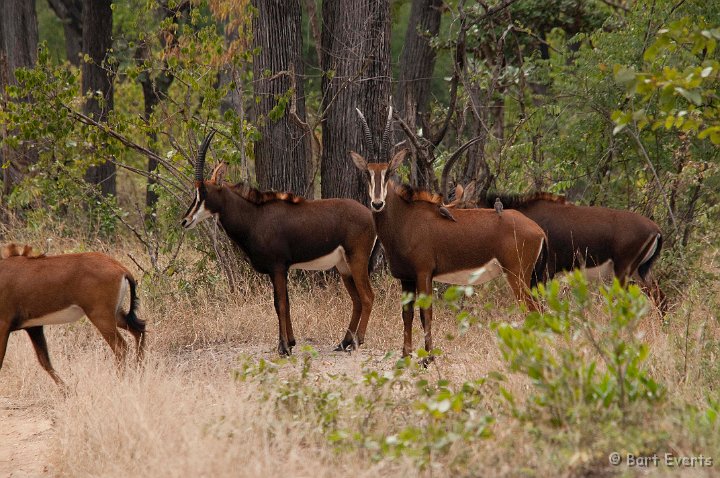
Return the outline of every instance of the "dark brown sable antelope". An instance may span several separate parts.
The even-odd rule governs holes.
[[[350,153],[355,165],[366,174],[369,187],[370,204],[378,236],[385,249],[392,275],[400,280],[404,293],[431,295],[433,281],[462,285],[487,281],[504,273],[516,297],[534,310],[536,306],[529,293],[534,275],[544,267],[545,235],[539,226],[517,211],[506,211],[500,216],[492,209],[457,210],[450,213],[443,209],[440,196],[397,184],[391,177],[402,162],[407,151],[403,149],[394,155],[389,163],[369,163],[355,151]],[[412,348],[412,324],[415,304],[411,302],[403,308],[402,316],[404,325],[403,356],[408,355]],[[432,308],[420,311],[420,317],[425,333],[425,350],[432,351]],[[380,150],[380,157],[390,157],[389,133],[392,123],[389,115]],[[369,151],[373,151],[372,135],[362,114],[358,109]]]
[[[139,361],[143,356],[145,323],[137,318],[136,311],[138,300],[136,293],[136,283],[131,273],[120,263],[103,253],[85,253],[50,256],[34,255],[30,246],[21,247],[11,244],[3,248],[0,257],[0,369],[3,361],[10,332],[24,329],[29,335],[40,363],[58,385],[63,385],[51,364],[43,330],[43,326],[74,322],[85,316],[94,324],[112,349],[119,363],[123,362],[127,349],[127,344],[117,329],[121,328],[127,330],[135,337]],[[123,304],[129,291],[130,297],[130,307],[127,313],[123,312]]]
[[[591,275],[614,275],[624,284],[629,277],[635,279],[645,290],[662,312],[667,310],[666,298],[651,275],[651,267],[659,256],[662,245],[662,234],[657,224],[644,216],[633,212],[602,207],[576,205],[566,202],[564,197],[542,192],[522,195],[504,195],[487,193],[478,207],[487,207],[499,198],[505,208],[519,211],[540,225],[547,235],[549,252],[547,263],[547,274],[550,279],[558,273],[582,266]],[[457,187],[455,201],[447,206],[475,206],[463,202],[463,196],[472,197],[472,193]]]
[[[279,339],[278,352],[282,355],[289,355],[295,343],[290,317],[287,278],[289,269],[326,270],[336,267],[353,302],[351,322],[338,350],[352,348],[363,343],[374,298],[368,275],[369,260],[377,237],[370,212],[358,202],[348,199],[306,200],[288,193],[261,192],[242,183],[232,186],[223,183],[224,163],[216,167],[210,181],[203,180],[203,171],[206,153],[213,133],[209,133],[200,147],[195,173],[195,198],[182,221],[183,228],[191,228],[204,219],[216,216],[227,234],[244,252],[256,271],[269,275],[273,285],[275,307],[279,322]]]

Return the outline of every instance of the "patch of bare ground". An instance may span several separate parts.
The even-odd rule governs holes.
[[[43,408],[35,404],[29,403],[17,403],[3,397],[0,400],[0,476],[17,478],[24,477],[32,477],[45,475],[52,476],[50,465],[51,441],[53,436],[52,423]]]

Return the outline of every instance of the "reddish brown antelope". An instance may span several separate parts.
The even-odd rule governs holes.
[[[523,195],[504,195],[488,193],[479,207],[490,206],[498,197],[505,209],[515,209],[536,222],[546,233],[548,240],[547,276],[551,278],[558,273],[582,266],[591,275],[610,273],[624,283],[631,277],[641,285],[662,312],[667,310],[666,298],[651,275],[651,267],[659,256],[662,246],[662,234],[657,224],[642,215],[628,211],[592,206],[580,206],[566,202],[564,197],[542,192]],[[472,193],[457,187],[455,201],[447,206],[475,206],[462,201],[464,196],[472,197]]]
[[[450,214],[442,209],[440,196],[398,185],[391,177],[403,161],[407,151],[403,149],[394,155],[389,163],[369,163],[355,151],[350,154],[356,166],[366,174],[371,201],[370,205],[378,236],[385,249],[392,275],[400,280],[404,293],[431,295],[433,280],[460,285],[485,282],[504,273],[517,299],[525,302],[531,310],[536,308],[529,292],[535,272],[544,268],[545,235],[539,226],[517,211],[506,211],[501,217],[492,209],[455,210]],[[403,356],[409,355],[412,348],[412,324],[414,313],[414,302],[404,306],[402,314],[404,329]],[[425,350],[432,351],[432,308],[420,311],[420,317],[425,333]],[[390,113],[380,149],[380,157],[390,157],[389,136],[392,117]],[[373,151],[372,136],[362,113],[358,110],[369,151]]]
[[[27,330],[40,363],[58,385],[63,385],[61,380],[51,365],[43,330],[43,326],[73,322],[85,316],[94,324],[112,349],[119,363],[123,362],[128,346],[117,329],[121,328],[127,330],[135,337],[139,361],[143,356],[145,323],[137,318],[136,312],[138,301],[135,281],[131,273],[117,261],[102,253],[84,253],[49,256],[33,254],[29,246],[22,247],[12,244],[3,248],[0,257],[0,369],[4,358],[9,334],[17,330]],[[129,290],[131,306],[126,314],[122,309]]]
[[[182,221],[183,228],[192,228],[207,217],[216,216],[227,234],[245,253],[254,269],[260,273],[269,275],[273,285],[275,309],[279,320],[279,337],[278,352],[282,355],[289,355],[295,342],[290,316],[287,279],[289,269],[320,270],[337,269],[353,303],[350,325],[337,350],[352,348],[363,343],[374,298],[368,275],[369,261],[376,239],[371,213],[355,200],[340,199],[306,200],[288,193],[261,192],[242,183],[232,186],[223,183],[224,163],[216,167],[210,181],[203,180],[205,158],[213,133],[209,133],[200,147],[195,169],[195,198]]]

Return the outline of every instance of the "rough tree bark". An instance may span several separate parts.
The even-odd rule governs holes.
[[[82,49],[82,0],[48,0],[49,5],[63,24],[65,39],[67,59],[75,66],[80,66],[80,53]]]
[[[426,115],[429,102],[431,79],[435,64],[436,53],[430,44],[430,39],[438,34],[440,28],[443,0],[413,0],[403,49],[400,60],[400,72],[394,100],[399,115],[412,131],[417,131],[417,126],[423,124],[423,120],[427,121]],[[413,154],[411,158],[411,184],[422,188],[430,189],[435,181],[432,164],[423,156]],[[423,136],[427,136],[428,132],[423,130]]]
[[[17,68],[34,66],[37,60],[38,35],[36,14],[34,2],[23,0],[4,0],[2,4],[2,14],[0,14],[0,108],[8,99],[5,95],[5,87],[17,83],[14,72]],[[11,191],[13,185],[20,181],[27,170],[28,165],[37,160],[37,155],[28,145],[22,145],[15,150],[5,146],[0,151],[0,165],[3,165],[3,198]],[[0,125],[0,134],[3,138],[7,135],[13,133],[7,131],[5,125]]]
[[[327,113],[322,127],[323,151],[321,166],[321,188],[323,197],[343,197],[356,199],[364,204],[368,202],[365,180],[349,158],[349,151],[353,150],[363,155],[370,161],[388,161],[386,157],[378,157],[378,151],[368,151],[364,145],[362,131],[355,108],[359,108],[364,113],[378,145],[386,121],[389,104],[390,88],[390,21],[389,0],[325,0],[323,4],[321,46],[322,51],[323,89],[322,110]]]
[[[302,125],[305,121],[305,110],[303,80],[304,70],[302,59],[301,9],[300,0],[253,0],[253,5],[257,10],[257,14],[253,19],[253,46],[260,50],[253,60],[254,84],[255,97],[259,100],[254,110],[255,122],[261,133],[261,139],[254,144],[256,177],[260,188],[288,191],[311,197],[312,192],[309,188],[311,171],[310,140],[306,129]],[[277,105],[285,103],[284,111],[280,114],[283,107]],[[291,91],[294,83],[295,91]]]
[[[100,122],[107,122],[108,113],[113,109],[113,83],[114,73],[105,60],[108,52],[112,46],[112,13],[110,0],[83,0],[82,18],[83,32],[83,53],[89,55],[91,61],[82,63],[82,92],[93,92],[93,96],[86,100],[84,107],[84,113]],[[101,164],[88,168],[85,177],[87,182],[100,185],[103,196],[116,195],[116,179],[115,175],[116,167],[114,163],[108,161]],[[95,92],[101,92],[102,100],[98,99]]]

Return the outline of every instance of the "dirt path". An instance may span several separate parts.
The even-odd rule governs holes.
[[[50,420],[38,406],[17,404],[13,405],[9,400],[0,397],[0,477],[25,477],[50,476],[47,464],[49,460],[49,455],[52,436],[52,425]]]

